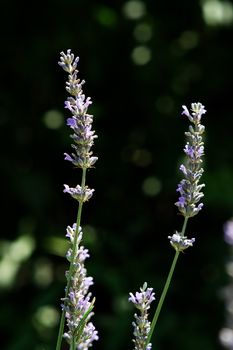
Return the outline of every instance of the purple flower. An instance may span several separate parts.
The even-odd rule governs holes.
[[[206,113],[205,107],[200,103],[199,102],[197,103],[192,103],[191,106],[191,115],[188,109],[185,105],[182,106],[183,110],[182,115],[186,115],[191,122],[194,123],[200,122],[202,115]]]
[[[176,205],[182,208],[184,208],[184,207],[186,203],[186,200],[184,196],[180,196],[178,200],[178,202],[175,202],[178,204]]]
[[[94,191],[94,189],[89,189],[86,185],[83,189],[80,185],[78,185],[74,188],[69,187],[68,185],[64,184],[64,185],[65,188],[63,192],[65,193],[69,193],[72,197],[80,202],[84,202],[89,200],[92,196]]]
[[[93,278],[87,275],[87,271],[84,265],[85,260],[89,257],[89,251],[82,246],[80,246],[74,253],[73,246],[67,251],[68,259],[73,265],[71,282],[67,296],[64,300],[63,307],[65,311],[66,319],[68,330],[64,335],[64,336],[70,344],[73,337],[78,338],[77,349],[81,349],[86,350],[91,347],[94,340],[98,340],[98,333],[95,329],[94,325],[89,321],[94,312],[90,312],[85,321],[82,334],[79,334],[79,325],[84,316],[92,306],[94,302],[91,298],[91,293],[89,292],[89,288],[93,283]],[[66,235],[72,243],[76,232],[76,223],[72,227],[68,226]],[[77,240],[78,246],[82,238],[82,232],[81,227],[79,227]],[[65,274],[69,279],[69,271]],[[74,255],[74,261],[70,258]]]
[[[145,281],[144,286],[140,288],[140,292],[136,292],[135,295],[133,293],[129,293],[130,296],[128,300],[133,303],[136,308],[140,311],[140,315],[135,314],[134,316],[136,321],[132,323],[134,328],[134,337],[133,341],[135,346],[133,350],[151,350],[152,348],[151,343],[147,344],[148,335],[150,331],[150,323],[148,320],[148,310],[150,309],[150,305],[155,298],[155,293],[153,292],[153,288],[147,288],[147,284]]]
[[[72,116],[67,119],[67,125],[71,128],[72,132],[71,138],[75,142],[72,146],[75,151],[75,153],[70,156],[65,153],[66,157],[65,160],[72,162],[76,166],[83,169],[91,168],[97,160],[98,158],[92,156],[91,148],[94,143],[94,139],[97,138],[93,129],[92,131],[92,125],[93,117],[87,113],[88,108],[92,103],[90,97],[86,97],[82,90],[85,82],[86,81],[78,79],[78,70],[76,69],[79,59],[74,57],[74,56],[69,49],[67,53],[61,52],[61,56],[59,64],[65,71],[69,73],[66,85],[66,89],[70,95],[65,102],[65,108],[71,112]]]
[[[199,122],[201,121],[202,115],[206,113],[206,110],[204,106],[200,103],[192,103],[191,105],[191,109],[194,121]]]
[[[77,127],[77,119],[74,117],[70,118],[68,118],[67,121],[67,125],[71,127],[73,129]]]
[[[180,233],[176,231],[172,236],[168,236],[169,241],[170,239],[170,244],[173,246],[176,251],[182,251],[186,249],[191,246],[193,246],[194,241],[195,243],[195,238],[187,239],[187,237],[186,236],[182,236],[181,233]]]
[[[130,295],[129,301],[133,302],[137,308],[141,309],[142,308],[147,308],[153,300],[155,300],[154,294],[153,292],[153,288],[148,288],[145,290],[141,290],[141,292],[136,292],[136,293],[134,296],[131,292]]]
[[[90,256],[88,252],[88,249],[84,249],[84,247],[80,247],[78,252],[79,256],[79,260],[82,262],[84,262],[86,258],[88,258]]]
[[[201,119],[202,115],[206,113],[204,106],[200,103],[191,103],[191,114],[186,106],[182,106],[183,110],[182,114],[186,115],[192,124],[189,128],[189,131],[185,133],[188,140],[184,148],[184,152],[186,156],[186,164],[180,166],[180,170],[184,177],[178,185],[177,191],[181,195],[178,200],[175,204],[179,210],[186,218],[191,217],[197,214],[203,208],[203,203],[197,204],[204,195],[201,191],[205,184],[199,184],[200,179],[203,172],[203,168],[201,167],[202,161],[202,157],[204,154],[204,144],[202,140],[202,136],[204,132],[205,128],[201,123]]]
[[[84,265],[85,261],[89,256],[89,251],[80,245],[82,238],[82,229],[73,223],[73,226],[68,226],[66,234],[70,242],[70,246],[67,252],[66,257],[70,263],[70,267],[66,274],[67,282],[65,298],[62,306],[63,312],[62,321],[65,314],[68,331],[64,335],[72,349],[85,350],[92,346],[93,341],[98,339],[98,334],[93,324],[89,321],[93,314],[92,310],[93,308],[95,299],[91,299],[91,294],[88,289],[93,283],[93,278],[86,275],[87,271]],[[65,159],[73,163],[75,167],[82,168],[82,186],[78,185],[73,188],[65,184],[64,187],[64,192],[69,194],[79,202],[79,209],[77,222],[80,222],[82,203],[88,200],[92,197],[94,190],[85,185],[85,181],[86,169],[92,167],[98,158],[93,156],[91,149],[97,136],[92,128],[93,116],[87,113],[88,108],[92,103],[90,98],[85,96],[82,89],[85,81],[78,78],[78,73],[77,66],[79,58],[75,58],[71,50],[67,50],[67,53],[61,52],[59,64],[68,74],[68,79],[66,83],[66,89],[70,96],[65,100],[65,108],[72,114],[67,120],[67,124],[72,131],[71,135],[73,152],[70,154],[64,153]],[[60,326],[60,331],[63,326],[61,321]]]
[[[183,110],[182,115],[184,114],[185,115],[188,117],[190,117],[190,114],[187,107],[184,105],[182,106]]]
[[[65,55],[62,51],[61,54],[60,61],[58,63],[66,72],[71,73],[76,69],[78,61],[79,61],[79,57],[74,58],[74,54],[70,52],[72,51],[70,50],[71,49],[67,50],[67,54]]]
[[[63,159],[73,162],[73,159],[69,154],[65,153],[64,152],[65,158]]]
[[[186,167],[182,164],[180,167],[180,170],[184,173],[182,174],[187,175],[187,171]]]
[[[187,144],[185,146],[184,151],[186,155],[195,161],[196,160],[204,155],[204,146],[197,147],[193,146],[190,145],[188,141]]]
[[[188,157],[189,156],[191,158],[193,158],[195,153],[194,154],[195,150],[194,147],[189,145],[188,141],[184,149],[184,151]]]

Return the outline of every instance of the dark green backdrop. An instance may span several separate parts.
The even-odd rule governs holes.
[[[228,282],[223,267],[230,253],[223,240],[222,225],[233,214],[232,69],[232,2],[228,2],[228,10],[224,12],[225,2],[221,1],[116,1],[49,1],[43,2],[1,1],[0,105],[1,199],[0,277],[1,299],[0,327],[1,331],[1,350],[54,350],[57,332],[57,313],[65,285],[64,272],[67,267],[65,258],[65,227],[75,221],[77,209],[76,202],[63,193],[63,184],[76,185],[80,180],[80,172],[63,160],[63,153],[70,151],[69,131],[64,121],[68,114],[64,109],[65,89],[65,73],[58,67],[59,52],[71,48],[75,54],[80,56],[80,77],[86,80],[85,93],[93,99],[94,128],[99,137],[95,142],[94,152],[99,158],[95,168],[88,173],[87,181],[90,187],[95,189],[95,196],[84,206],[83,221],[85,234],[84,243],[92,252],[87,267],[95,282],[92,292],[97,297],[94,321],[101,339],[93,348],[104,350],[118,350],[131,349],[133,309],[127,304],[128,292],[137,290],[144,281],[154,288],[158,300],[174,253],[166,238],[183,224],[173,203],[177,200],[176,187],[180,177],[178,169],[183,156],[184,133],[189,121],[180,116],[182,104],[201,101],[208,110],[202,121],[206,125],[205,188],[204,210],[188,225],[188,235],[197,237],[195,246],[180,257],[172,286],[161,315],[153,342],[155,349],[204,350],[219,350],[218,333],[224,323],[224,304],[220,297],[222,287]]]

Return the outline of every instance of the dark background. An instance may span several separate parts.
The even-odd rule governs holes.
[[[94,116],[94,128],[98,136],[93,151],[99,158],[95,168],[88,173],[87,184],[96,191],[93,197],[84,207],[83,215],[84,243],[92,254],[87,263],[88,273],[96,280],[92,292],[97,297],[94,322],[99,331],[100,341],[93,345],[95,349],[123,350],[131,348],[133,309],[127,301],[129,291],[136,292],[145,280],[154,288],[157,298],[152,307],[153,312],[161,292],[174,254],[166,238],[183,225],[174,203],[177,199],[176,186],[181,177],[178,168],[183,159],[184,133],[188,126],[186,118],[181,116],[181,105],[201,101],[209,112],[202,118],[206,128],[205,187],[204,210],[189,222],[187,233],[196,237],[195,247],[180,256],[174,279],[159,320],[153,341],[154,349],[197,349],[214,350],[221,349],[217,336],[226,319],[221,289],[227,282],[224,265],[230,254],[223,240],[222,225],[233,215],[232,68],[232,31],[233,3],[221,1],[117,1],[50,1],[44,2],[2,1],[0,16],[1,59],[0,70],[1,215],[0,268],[1,310],[0,316],[1,350],[49,350],[55,348],[60,308],[60,299],[64,294],[66,262],[64,256],[66,251],[65,228],[76,220],[77,203],[63,192],[63,182],[72,186],[80,182],[80,172],[63,160],[63,152],[70,152],[69,128],[64,124],[69,112],[64,109],[66,75],[57,64],[60,51],[70,48],[80,59],[80,77],[86,80],[85,94],[92,97],[93,103],[90,111]]]

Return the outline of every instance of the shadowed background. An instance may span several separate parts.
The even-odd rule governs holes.
[[[60,299],[64,293],[65,282],[64,273],[68,265],[64,256],[66,252],[65,228],[76,220],[77,203],[63,192],[63,184],[76,185],[80,180],[80,172],[63,160],[63,152],[70,152],[69,128],[64,124],[69,112],[64,109],[66,75],[57,64],[60,51],[70,48],[80,59],[80,78],[87,80],[83,91],[94,100],[90,110],[94,117],[94,128],[98,136],[93,151],[99,158],[95,168],[87,173],[87,184],[96,191],[93,197],[84,207],[82,221],[85,234],[84,243],[91,253],[91,258],[87,260],[88,274],[94,277],[95,284],[91,289],[96,298],[94,323],[99,331],[100,341],[94,345],[94,349],[111,350],[131,349],[133,309],[127,302],[129,291],[136,292],[145,280],[154,288],[157,298],[152,307],[153,312],[161,292],[174,254],[166,237],[182,227],[182,219],[173,203],[177,200],[176,186],[181,177],[178,168],[183,159],[184,133],[188,126],[188,120],[181,116],[181,105],[201,101],[208,111],[202,120],[206,127],[205,187],[204,210],[189,222],[187,233],[196,237],[195,247],[180,256],[174,279],[159,320],[153,341],[155,349],[198,349],[213,350],[222,349],[218,339],[219,330],[225,323],[224,303],[221,298],[221,290],[227,282],[224,265],[229,255],[228,248],[223,240],[223,223],[233,215],[232,69],[232,40],[233,2],[224,0],[174,1],[137,0],[112,2],[102,1],[50,1],[43,3],[1,2],[0,108],[1,196],[0,278],[1,300],[0,326],[1,332],[1,350],[49,350],[55,348],[60,309]]]

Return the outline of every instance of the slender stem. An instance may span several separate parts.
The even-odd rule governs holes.
[[[83,202],[80,201],[79,204],[76,223],[76,228],[74,238],[72,253],[71,261],[70,263],[68,275],[67,284],[65,292],[65,299],[67,298],[70,287],[72,274],[73,272],[74,265],[74,261],[78,247],[77,248],[77,243],[79,228],[80,227],[82,210]],[[59,330],[57,341],[56,350],[60,350],[61,348],[62,341],[64,329],[65,319],[65,309],[63,308],[60,321]],[[84,168],[82,172],[82,180],[81,185],[82,189],[84,189],[86,180],[86,168]]]
[[[181,234],[182,238],[184,236],[187,224],[189,217],[185,217],[182,229]]]
[[[161,295],[160,299],[153,318],[151,325],[150,331],[147,338],[147,344],[150,342],[153,332],[159,316],[163,303],[170,285],[171,281],[176,265],[180,252],[177,250],[173,259],[168,276]],[[181,236],[184,236],[187,224],[188,219],[189,218],[185,217],[181,233]]]
[[[71,350],[76,350],[76,347],[75,344],[76,346],[75,341],[75,337],[73,336],[71,340],[70,349]]]
[[[147,343],[149,343],[155,327],[165,298],[171,281],[172,277],[180,251],[176,251],[167,279],[162,293],[157,307],[155,312],[154,317],[152,321],[150,331],[148,336]]]

